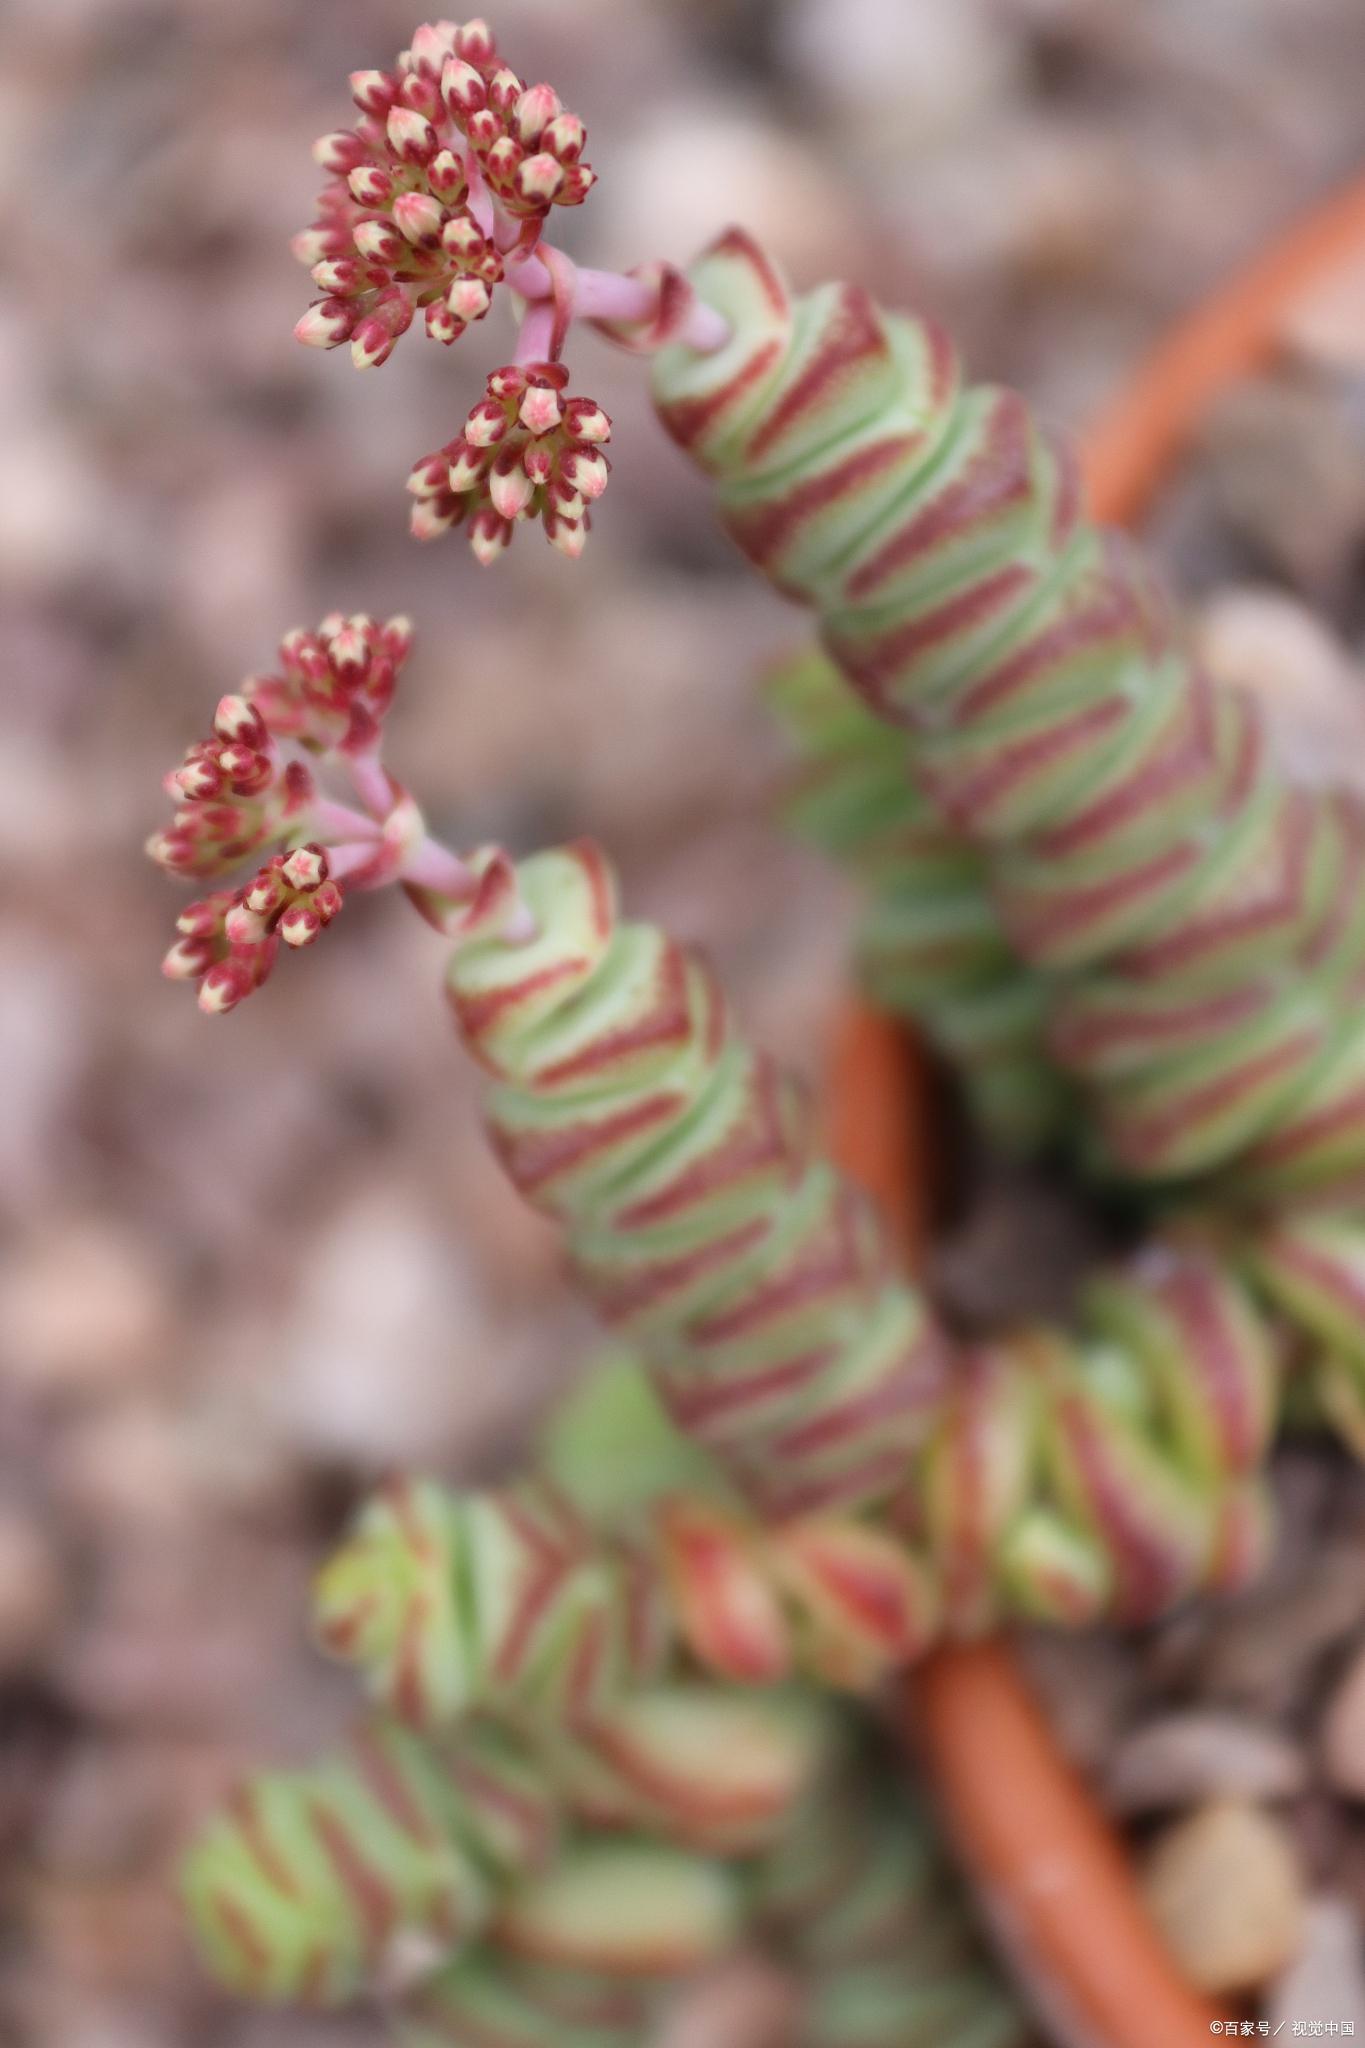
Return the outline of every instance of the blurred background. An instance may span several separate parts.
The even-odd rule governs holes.
[[[413,613],[419,629],[390,750],[445,838],[532,844],[590,829],[615,851],[633,901],[712,948],[753,1030],[814,1076],[843,973],[851,904],[840,884],[768,826],[781,754],[753,690],[754,669],[802,630],[731,557],[708,520],[704,493],[651,421],[638,368],[587,337],[573,349],[574,381],[614,415],[613,484],[577,567],[526,535],[496,569],[480,572],[458,536],[421,548],[406,537],[406,468],[451,435],[511,338],[497,316],[449,354],[413,337],[377,375],[293,345],[289,330],[312,293],[286,242],[313,214],[312,137],[349,120],[347,71],[388,62],[416,25],[408,0],[9,0],[1,13],[0,669],[7,681],[0,800],[0,2042],[58,2048],[366,2048],[373,2024],[241,2013],[207,1991],[186,1955],[166,1877],[189,1821],[243,1761],[314,1750],[353,1705],[303,1640],[308,1571],[361,1490],[393,1464],[495,1473],[594,1340],[560,1284],[552,1239],[517,1207],[481,1149],[471,1077],[453,1056],[436,992],[440,944],[388,898],[358,902],[324,944],[227,1023],[209,1023],[156,973],[180,898],[139,852],[164,810],[158,782],[242,672],[268,666],[281,631],[337,607]],[[844,270],[952,321],[976,372],[1018,381],[1055,421],[1080,425],[1174,314],[1365,155],[1361,0],[504,0],[493,22],[509,60],[585,116],[601,184],[567,237],[576,254],[613,266],[688,254],[731,217],[756,228],[803,283]],[[1360,1951],[1365,1872],[1365,1490],[1325,1454],[1283,1460],[1290,1539],[1264,1592],[1136,1642],[1032,1647],[1068,1739],[1145,1845],[1215,1796],[1250,1802],[1266,1825],[1267,2011],[1365,2023]],[[1365,292],[1306,312],[1281,370],[1226,400],[1159,512],[1153,540],[1192,601],[1213,660],[1255,684],[1355,690],[1365,617]],[[1000,1173],[940,1255],[944,1285],[969,1309],[1007,1306],[1020,1275],[1065,1263],[1072,1224],[1050,1199]]]

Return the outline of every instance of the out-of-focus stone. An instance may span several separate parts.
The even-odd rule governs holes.
[[[1297,1951],[1303,1932],[1304,1905],[1301,1873],[1285,1828],[1257,1807],[1234,1801],[1219,1801],[1203,1807],[1167,1828],[1154,1842],[1145,1861],[1143,1887],[1150,1908],[1175,1957],[1192,1982],[1212,1994],[1257,1988],[1284,1969]]]
[[[36,1515],[12,1502],[0,1502],[0,1678],[12,1678],[39,1666],[60,1627],[66,1603],[64,1573],[52,1537]]]
[[[171,1331],[170,1309],[162,1277],[145,1242],[112,1219],[74,1216],[54,1220],[17,1248],[0,1274],[0,1328],[5,1329],[8,1377],[40,1399],[68,1400],[105,1396],[149,1375],[164,1364]]]
[[[1262,2015],[1269,2025],[1271,2036],[1289,2036],[1296,2023],[1353,2021],[1358,2034],[1365,2030],[1365,1974],[1359,1917],[1344,1898],[1323,1894],[1310,1900],[1305,1911],[1301,1938],[1296,1955],[1268,1988]]]
[[[1238,1715],[1191,1710],[1163,1715],[1140,1726],[1123,1739],[1104,1772],[1104,1792],[1110,1807],[1127,1818],[1224,1798],[1275,1800],[1292,1798],[1303,1790],[1308,1776],[1305,1758],[1292,1741],[1273,1727]]]
[[[1321,1726],[1321,1753],[1324,1773],[1329,1784],[1338,1792],[1351,1799],[1365,1801],[1365,1648],[1360,1648],[1354,1655],[1330,1696]]]
[[[1265,712],[1276,753],[1295,776],[1319,785],[1338,785],[1344,780],[1365,791],[1365,678],[1335,636],[1309,608],[1279,591],[1246,586],[1220,592],[1204,606],[1195,623],[1195,646],[1200,658],[1217,679],[1233,684],[1255,697]]]
[[[816,99],[849,121],[861,147],[880,147],[902,158],[956,133],[985,107],[1000,98],[1016,75],[1017,47],[1008,34],[1001,10],[970,0],[920,0],[908,7],[903,0],[845,0],[836,8],[822,0],[798,0],[783,10],[784,42],[789,58]]]

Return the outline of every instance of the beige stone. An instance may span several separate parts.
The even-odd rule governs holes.
[[[1136,1729],[1123,1740],[1105,1773],[1105,1791],[1109,1806],[1124,1817],[1167,1810],[1217,1798],[1272,1800],[1294,1797],[1305,1789],[1308,1772],[1305,1758],[1295,1744],[1275,1728],[1245,1715],[1192,1710],[1161,1715]]]
[[[1144,1890],[1152,1912],[1175,1957],[1192,1982],[1212,1994],[1257,1988],[1285,1968],[1297,1951],[1304,1927],[1303,1877],[1285,1827],[1261,1809],[1236,1800],[1222,1800],[1205,1805],[1166,1829],[1152,1846],[1144,1870]]]

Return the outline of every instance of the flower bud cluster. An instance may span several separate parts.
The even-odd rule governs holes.
[[[164,783],[177,806],[171,823],[146,842],[150,858],[172,875],[201,879],[223,877],[253,857],[270,856],[245,884],[220,888],[188,906],[177,922],[179,936],[162,963],[169,979],[198,982],[200,1007],[216,1015],[234,1008],[267,979],[281,942],[294,949],[310,945],[343,904],[339,854],[350,882],[371,887],[394,869],[384,834],[393,817],[404,818],[405,838],[420,837],[420,821],[409,831],[402,793],[379,769],[369,783],[384,799],[369,813],[349,811],[325,798],[305,755],[363,758],[375,769],[382,724],[413,637],[410,623],[400,616],[382,624],[368,615],[333,613],[313,631],[293,630],[281,642],[279,672],[248,678],[239,692],[220,700],[210,736],[192,746]]]
[[[487,313],[509,250],[532,247],[551,206],[581,204],[596,178],[582,159],[586,130],[547,84],[528,87],[500,58],[484,21],[459,25],[445,20],[420,27],[392,71],[368,70],[351,74],[352,93],[361,115],[354,128],[320,137],[313,155],[332,180],[320,197],[318,217],[292,244],[323,294],[295,327],[304,344],[330,349],[349,341],[357,368],[384,362],[420,310],[429,335],[449,346]]]
[[[333,612],[313,632],[295,628],[279,644],[280,673],[250,678],[243,689],[275,737],[294,740],[310,751],[354,754],[372,751],[378,740],[382,721],[393,700],[398,673],[412,646],[413,630],[409,619],[399,615],[382,624],[370,615]]]
[[[276,853],[244,888],[218,891],[188,906],[176,923],[181,936],[166,955],[161,966],[168,979],[197,981],[199,1006],[208,1014],[225,1014],[265,983],[274,962],[280,941],[295,949],[311,944],[342,907],[343,893],[331,876],[327,854],[319,844],[309,842],[288,854]]]
[[[469,413],[460,437],[415,465],[407,484],[415,499],[410,525],[417,539],[431,539],[467,520],[471,548],[485,565],[506,551],[518,523],[540,518],[549,543],[573,559],[583,552],[590,526],[589,507],[606,489],[610,467],[601,447],[610,439],[611,419],[589,397],[564,397],[568,373],[562,364],[544,363],[500,368],[488,378],[485,396]]]

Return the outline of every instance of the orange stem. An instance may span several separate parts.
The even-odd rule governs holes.
[[[1181,1977],[1143,1906],[1123,1844],[1057,1744],[1007,1646],[992,1643],[942,1648],[907,1681],[903,1716],[907,1741],[917,1740],[953,1838],[1023,1981],[1066,2048],[1206,2048],[1216,2013]],[[1285,312],[1299,293],[1365,243],[1365,178],[1330,198],[1229,281],[1152,352],[1087,436],[1082,455],[1093,512],[1102,521],[1128,524],[1141,516],[1218,392],[1274,357]],[[840,1028],[831,1075],[836,1152],[849,1172],[880,1198],[915,1260],[923,1251],[933,1176],[929,1069],[920,1048],[893,1022],[861,1006],[850,1006]]]

